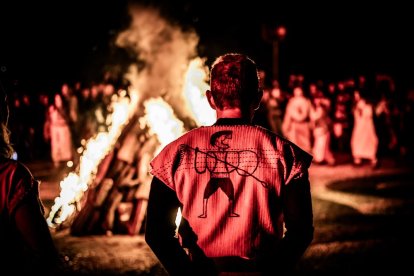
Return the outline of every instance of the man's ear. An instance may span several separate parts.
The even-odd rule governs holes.
[[[212,109],[216,110],[217,108],[217,106],[216,105],[213,97],[210,90],[207,90],[206,93],[207,99]]]

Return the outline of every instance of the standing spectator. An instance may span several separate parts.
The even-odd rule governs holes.
[[[361,96],[360,92],[357,89],[354,94],[355,99],[354,116],[354,124],[351,139],[351,148],[353,159],[354,164],[360,165],[363,159],[367,159],[371,162],[372,166],[376,166],[378,161],[377,162],[377,157],[378,139],[375,131],[374,120],[374,108],[372,104],[366,100],[366,98]]]
[[[50,137],[44,135],[46,130],[50,134],[50,129],[44,130],[45,126],[49,128],[47,116],[48,112],[49,102],[49,96],[45,93],[40,93],[37,99],[38,99],[35,105],[35,111],[37,115],[35,121],[34,132],[35,130],[35,158],[37,159],[46,160],[50,158]]]
[[[285,113],[283,121],[282,129],[284,136],[307,152],[311,152],[311,142],[310,119],[310,112],[311,104],[309,99],[305,97],[303,91],[302,87],[295,87],[293,93],[293,97],[290,98],[287,104]]]
[[[241,54],[226,54],[215,61],[211,70],[211,91],[207,91],[207,97],[211,107],[216,111],[217,119],[215,125],[193,129],[165,147],[151,162],[153,178],[148,206],[146,236],[146,241],[164,266],[171,275],[238,275],[283,275],[290,272],[311,242],[313,235],[312,207],[308,171],[312,157],[291,142],[268,130],[251,124],[254,111],[258,108],[262,95],[259,85],[257,70],[254,61]],[[174,237],[176,228],[175,215],[180,206],[182,210],[182,219],[178,231],[178,239]]]
[[[288,99],[285,93],[281,89],[277,80],[273,80],[271,89],[266,101],[268,113],[268,119],[271,130],[277,134],[282,135],[282,129],[283,117]]]
[[[345,82],[339,82],[337,86],[337,91],[333,106],[333,131],[336,149],[340,152],[345,153],[349,153],[350,149],[350,139],[352,131],[352,112],[353,92],[351,93],[351,87],[346,87]]]
[[[397,137],[399,123],[394,119],[399,117],[394,115],[399,113],[396,105],[391,98],[389,94],[382,93],[380,99],[375,107],[376,123],[376,128],[380,138],[379,143],[379,148],[378,152],[379,156],[383,157],[391,155],[397,151],[398,145],[398,135]]]
[[[28,162],[33,160],[35,152],[35,144],[34,146],[35,138],[35,120],[36,116],[33,116],[35,109],[33,104],[29,95],[26,92],[22,94],[21,109],[20,115],[22,116],[20,119],[20,123],[22,126],[21,136],[22,134],[21,140],[23,148],[19,151],[19,159],[23,162]]]
[[[330,101],[328,97],[324,96],[320,90],[317,95],[312,98],[312,102],[310,114],[311,127],[313,136],[313,142],[312,151],[315,163],[321,164],[325,162],[330,165],[335,165],[335,160],[331,148],[331,139],[332,121],[330,117]]]
[[[86,87],[81,90],[79,101],[79,138],[87,140],[95,135],[95,125],[94,108],[94,104],[91,97],[91,92],[90,88]]]
[[[61,88],[61,94],[62,102],[68,116],[67,121],[70,129],[72,144],[76,149],[81,145],[80,142],[81,141],[79,132],[79,128],[80,128],[78,115],[79,113],[78,101],[78,97],[74,93],[72,88],[66,83],[64,83]]]
[[[60,167],[62,164],[64,162],[73,160],[73,151],[74,151],[72,143],[71,133],[69,125],[69,120],[67,111],[64,107],[62,99],[60,94],[55,94],[54,98],[54,102],[49,107],[48,115],[50,122],[51,151],[51,157],[55,167]]]

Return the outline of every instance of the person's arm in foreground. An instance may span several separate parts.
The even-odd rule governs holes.
[[[175,237],[175,231],[176,229],[175,220],[178,208],[180,205],[175,193],[157,178],[155,176],[152,181],[147,210],[147,220],[145,234],[145,239],[147,243],[167,271],[171,275],[191,275],[192,265],[189,257],[179,243],[179,239]]]
[[[40,272],[49,273],[45,275],[51,275],[58,272],[62,268],[62,264],[57,251],[44,215],[43,207],[38,195],[38,183],[34,182],[33,185],[33,190],[15,207],[14,214],[15,225],[25,243],[34,255],[34,261],[37,265]],[[34,181],[25,176],[19,182]],[[19,175],[20,171],[16,171],[16,175]]]
[[[294,179],[287,185],[283,186],[282,198],[284,209],[284,218],[286,231],[281,243],[280,253],[277,257],[284,268],[284,273],[289,273],[294,267],[310,244],[313,238],[314,229],[313,224],[313,215],[310,189],[309,176],[306,171],[300,178]]]
[[[56,249],[47,224],[39,205],[34,198],[31,198],[18,207],[15,212],[15,219],[17,228],[21,235],[25,241],[33,251],[37,259],[38,257],[39,270],[45,272],[47,271],[52,274],[58,271],[62,265],[60,261],[57,249]]]

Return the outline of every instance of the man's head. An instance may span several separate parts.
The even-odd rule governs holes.
[[[213,63],[210,75],[210,92],[207,93],[213,98],[215,107],[221,110],[235,108],[239,108],[243,111],[247,111],[250,109],[257,109],[259,103],[262,96],[262,91],[259,85],[259,74],[255,62],[245,55],[232,53],[221,56]]]

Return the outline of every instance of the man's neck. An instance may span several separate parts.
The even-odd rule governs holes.
[[[228,126],[233,125],[251,125],[251,122],[248,121],[244,119],[240,118],[220,118],[213,124],[217,126],[224,125]]]
[[[238,118],[246,120],[250,122],[251,122],[252,118],[253,117],[246,114],[243,114],[243,113],[240,108],[226,108],[222,110],[218,109],[216,109],[216,113],[217,119],[226,118]]]

